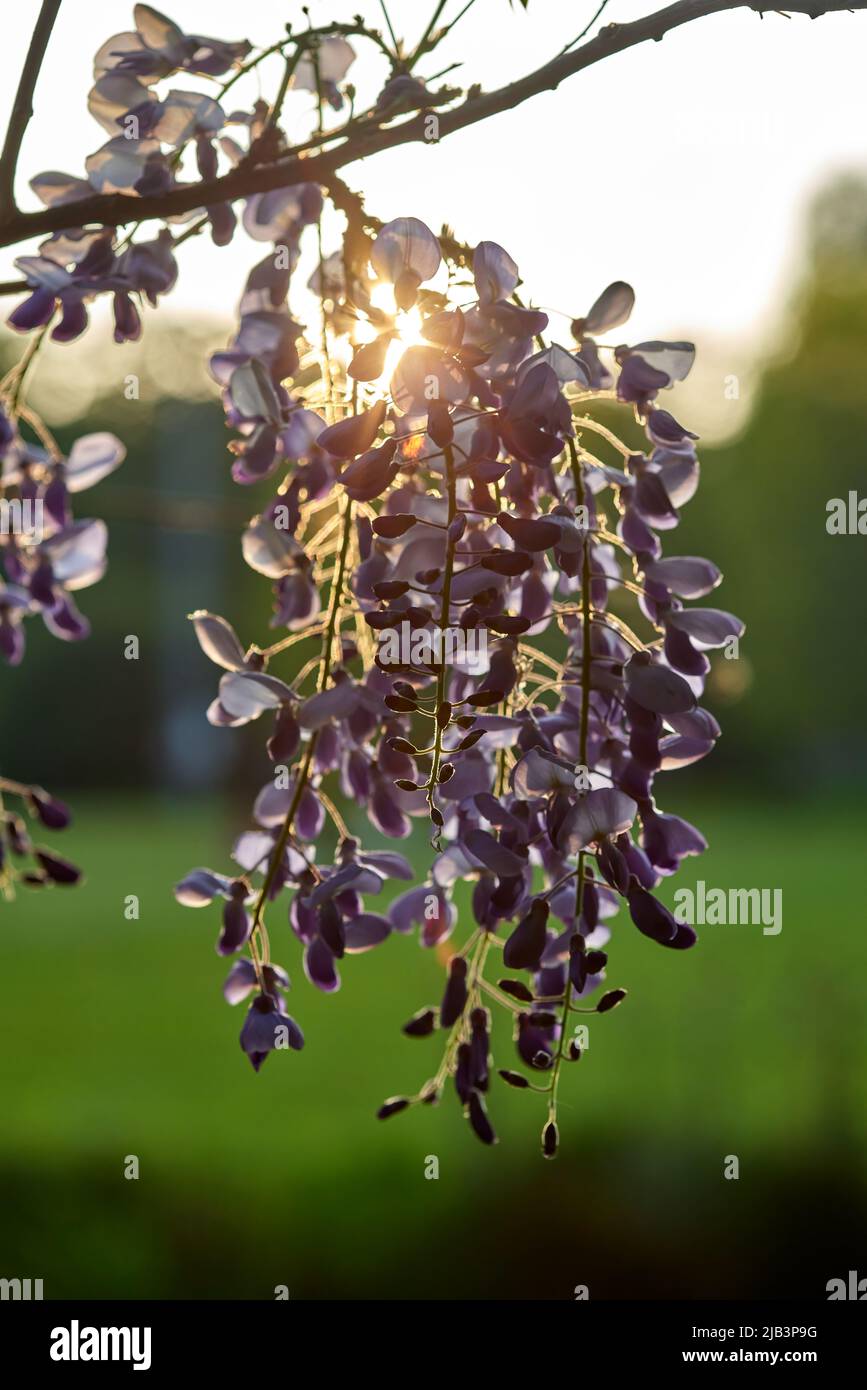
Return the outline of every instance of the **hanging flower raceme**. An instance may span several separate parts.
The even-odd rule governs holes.
[[[293,635],[246,651],[221,618],[196,615],[200,645],[225,670],[208,718],[224,726],[267,717],[274,772],[253,805],[253,826],[234,845],[235,877],[198,869],[177,888],[180,901],[198,906],[220,897],[224,919],[217,950],[237,956],[226,985],[227,999],[253,996],[240,1044],[257,1070],[269,1052],[301,1044],[280,1000],[289,980],[268,954],[281,910],[302,946],[303,971],[320,990],[338,991],[344,959],[411,931],[446,962],[442,989],[408,1019],[403,1032],[427,1048],[440,1035],[445,1052],[415,1096],[391,1097],[378,1111],[382,1119],[435,1100],[450,1086],[480,1141],[496,1142],[491,1110],[491,1008],[512,1014],[515,1056],[498,1070],[505,1084],[547,1096],[542,1152],[553,1157],[558,1141],[556,1105],[561,1067],[582,1055],[573,1031],[577,1014],[611,1012],[627,995],[607,979],[615,916],[660,945],[684,950],[697,938],[655,895],[661,879],[706,845],[699,831],[656,805],[654,777],[707,755],[720,728],[700,702],[711,651],[742,635],[741,622],[723,610],[690,606],[720,582],[716,567],[699,557],[664,557],[661,542],[698,486],[695,435],[656,401],[692,365],[691,345],[648,343],[612,351],[594,341],[626,321],[635,296],[616,281],[573,326],[575,346],[541,343],[548,315],[515,301],[519,270],[502,246],[483,241],[472,258],[476,299],[457,305],[423,288],[443,261],[437,237],[416,218],[399,218],[383,227],[370,247],[370,264],[353,267],[353,303],[342,270],[311,282],[332,300],[335,399],[299,396],[258,317],[272,313],[268,262],[250,276],[239,338],[213,365],[226,390],[228,422],[243,434],[241,482],[281,476],[276,493],[244,539],[247,563],[278,582],[278,623]],[[420,859],[362,846],[368,832],[403,840],[419,820],[430,825],[430,851]],[[629,409],[628,444],[586,412],[595,393],[613,389]],[[340,337],[366,320],[375,337],[349,348],[344,376],[335,374]],[[394,288],[396,318],[374,308],[371,274]],[[299,669],[283,651],[308,638],[320,652]],[[561,634],[557,660],[534,640],[551,629]],[[418,312],[417,341],[403,339],[401,317]],[[637,621],[623,610],[624,589],[636,590]],[[394,879],[405,881],[384,909],[376,901]],[[357,829],[347,828],[342,805],[355,806]]]

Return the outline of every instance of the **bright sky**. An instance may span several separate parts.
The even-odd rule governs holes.
[[[414,214],[436,228],[447,220],[464,241],[498,240],[515,256],[534,302],[578,314],[612,278],[630,279],[639,297],[630,332],[635,337],[688,335],[742,343],[764,331],[796,268],[802,212],[810,193],[833,172],[867,162],[863,91],[867,14],[833,14],[814,21],[741,11],[696,21],[663,39],[606,61],[520,108],[444,140],[439,147],[402,147],[343,171],[351,185],[364,189],[369,209],[384,218]],[[93,54],[106,37],[131,26],[132,5],[118,0],[64,0],[37,92],[36,115],[24,140],[18,196],[25,208],[37,206],[25,179],[47,168],[81,174],[84,158],[107,138],[85,109]],[[505,0],[478,0],[423,72],[431,73],[458,59],[464,65],[445,80],[491,89],[521,75],[557,53],[591,16],[596,0],[531,0],[527,12]],[[231,315],[247,269],[264,251],[241,234],[223,251],[201,238],[182,248],[182,279],[170,298],[174,308]],[[274,42],[288,16],[304,27],[299,5],[269,0],[167,0],[171,16],[186,30],[263,45]],[[36,0],[17,0],[5,19],[0,64],[0,116],[4,122],[39,5]],[[382,28],[378,0],[311,0],[313,22],[359,14]],[[433,0],[389,0],[397,33],[417,37],[433,7]],[[655,1],[613,0],[604,19],[631,20],[652,9]],[[379,69],[360,61],[351,71],[363,103],[375,94]],[[310,96],[296,92],[286,100],[290,131],[304,129]],[[283,65],[263,68],[265,95],[273,95]],[[9,250],[0,252],[0,279],[14,274]],[[254,77],[231,98],[256,95]],[[443,17],[458,13],[464,0],[450,0]]]

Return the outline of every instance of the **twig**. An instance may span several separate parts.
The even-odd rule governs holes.
[[[33,114],[33,96],[49,40],[62,0],[43,0],[39,17],[36,23],[14,101],[0,162],[0,218],[15,214],[14,182],[20,148],[28,124]]]
[[[594,26],[608,5],[609,0],[602,0],[596,11],[588,22],[578,35],[566,45],[562,51],[565,53],[573,49],[589,32]]]

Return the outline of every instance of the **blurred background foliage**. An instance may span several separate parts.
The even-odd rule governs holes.
[[[323,997],[304,982],[288,926],[272,925],[275,954],[296,980],[289,1006],[308,1034],[304,1055],[274,1058],[254,1077],[236,1042],[241,1016],[221,1003],[215,915],[178,909],[169,888],[194,863],[225,868],[225,847],[246,822],[249,792],[268,776],[259,731],[215,731],[203,719],[217,675],[196,649],[185,614],[199,605],[226,614],[246,641],[265,639],[266,583],[239,562],[238,531],[258,503],[230,483],[221,413],[206,387],[181,369],[224,335],[224,326],[147,330],[149,361],[104,353],[110,373],[140,372],[141,398],[132,408],[117,376],[59,436],[113,428],[130,449],[124,469],[94,493],[93,512],[110,522],[110,576],[81,600],[95,627],[87,646],[70,651],[31,627],[27,663],[0,680],[0,766],[72,800],[78,816],[64,846],[88,871],[83,888],[24,897],[0,916],[7,1041],[0,1054],[2,1089],[0,1274],[44,1278],[47,1297],[267,1297],[282,1283],[294,1297],[571,1297],[576,1284],[589,1284],[591,1297],[823,1297],[826,1282],[867,1259],[863,861],[866,662],[858,644],[867,614],[861,537],[827,535],[826,502],[860,488],[867,417],[867,183],[852,176],[827,189],[811,210],[808,266],[793,290],[775,350],[764,356],[740,432],[702,451],[703,485],[686,510],[674,551],[710,555],[726,574],[716,601],[748,622],[738,662],[716,661],[707,699],[725,730],[712,759],[659,785],[662,805],[697,822],[711,841],[706,857],[688,862],[676,883],[783,889],[783,933],[771,938],[752,926],[705,927],[698,950],[673,961],[622,921],[616,923],[608,977],[631,991],[619,1012],[592,1022],[589,1052],[564,1078],[564,1145],[555,1165],[538,1157],[541,1099],[495,1087],[490,1109],[504,1143],[488,1153],[470,1135],[454,1098],[378,1125],[372,1114],[384,1096],[413,1089],[437,1068],[436,1041],[402,1039],[400,1023],[441,992],[441,969],[412,939],[347,962],[339,996]],[[126,635],[140,636],[140,661],[121,659]],[[124,919],[125,896],[140,895],[140,921]],[[124,1157],[140,1159],[140,1181],[123,1180]],[[726,1155],[740,1158],[740,1180],[723,1180]],[[500,1033],[497,1064],[511,1065],[510,1039]],[[407,851],[426,863],[425,837],[417,832]],[[680,412],[700,431],[701,399]],[[424,1180],[427,1156],[439,1157],[440,1179]]]

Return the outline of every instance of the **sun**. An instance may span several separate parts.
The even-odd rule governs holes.
[[[423,318],[417,305],[406,311],[396,308],[393,286],[387,282],[376,282],[370,295],[371,304],[393,319],[396,334],[387,350],[383,372],[374,384],[388,384],[401,357],[407,348],[427,343],[422,332]],[[371,341],[377,336],[377,329],[369,323],[362,323],[356,335],[359,345]]]

